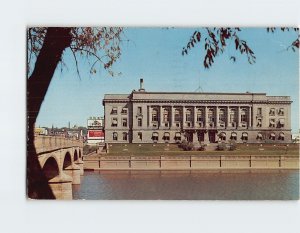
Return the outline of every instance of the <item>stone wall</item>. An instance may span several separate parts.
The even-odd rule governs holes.
[[[224,156],[182,156],[113,156],[91,157],[87,156],[83,157],[84,163],[84,169],[103,170],[191,170],[214,169],[299,169],[299,156]]]

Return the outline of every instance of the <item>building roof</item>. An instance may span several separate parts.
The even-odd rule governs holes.
[[[103,100],[104,102],[108,101],[130,101],[128,100],[135,101],[150,100],[157,101],[161,100],[162,101],[176,101],[180,100],[189,101],[213,101],[217,100],[230,101],[260,101],[269,102],[267,101],[274,102],[291,102],[290,96],[267,96],[266,93],[252,93],[248,92],[244,93],[229,93],[201,92],[154,92],[138,91],[134,91],[130,94],[105,94]]]

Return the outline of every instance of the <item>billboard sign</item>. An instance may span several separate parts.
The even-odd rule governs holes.
[[[87,123],[87,127],[89,128],[98,129],[96,128],[100,129],[103,128],[103,119],[88,119]]]
[[[104,131],[100,130],[88,130],[88,139],[104,139]]]

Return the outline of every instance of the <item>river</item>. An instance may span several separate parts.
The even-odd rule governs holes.
[[[299,200],[299,172],[296,170],[253,170],[235,171],[224,170],[222,171],[85,171],[80,185],[73,185],[73,199],[98,200]]]

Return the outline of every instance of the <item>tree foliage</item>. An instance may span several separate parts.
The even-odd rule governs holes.
[[[80,76],[78,65],[78,56],[85,57],[88,61],[92,61],[90,69],[90,73],[97,73],[96,65],[99,64],[98,68],[102,67],[107,70],[109,74],[113,76],[116,75],[111,68],[114,63],[120,58],[121,52],[120,45],[123,28],[119,27],[73,27],[69,28],[71,37],[71,42],[68,47],[71,51],[73,55],[76,65],[78,75]],[[27,38],[27,71],[27,75],[30,76],[34,67],[35,62],[43,45],[48,28],[44,27],[33,27],[28,29]],[[62,57],[60,61],[64,66],[65,64]]]
[[[250,64],[254,64],[256,61],[256,57],[253,51],[249,46],[246,41],[240,37],[239,33],[242,30],[238,27],[233,28],[231,27],[224,27],[216,28],[218,27],[211,28],[207,27],[201,30],[196,30],[190,38],[189,42],[187,44],[182,50],[182,56],[187,55],[191,49],[195,48],[195,45],[202,42],[204,39],[204,49],[205,53],[203,63],[204,68],[210,68],[215,61],[216,57],[224,52],[227,47],[231,44],[230,42],[234,41],[234,46],[236,51],[247,56],[247,59]],[[287,46],[287,50],[291,49],[294,51],[299,48],[299,34],[297,38],[288,48]],[[283,27],[279,29],[284,32],[292,30],[298,32],[300,28],[291,28]],[[274,33],[278,28],[270,27],[272,28],[267,28],[267,32],[271,32]],[[230,56],[230,59],[234,62],[237,60],[236,56]]]

